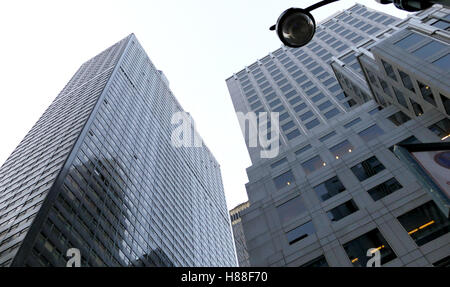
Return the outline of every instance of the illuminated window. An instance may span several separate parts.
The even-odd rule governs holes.
[[[417,82],[421,92],[423,99],[434,106],[436,106],[436,102],[433,96],[433,94],[430,87],[429,86],[422,83],[418,81],[419,82]]]
[[[308,174],[317,170],[327,165],[326,164],[323,160],[322,160],[320,156],[316,156],[306,161],[301,164],[306,174]]]
[[[443,140],[450,138],[450,120],[447,118],[444,119],[428,127],[434,133]]]
[[[416,116],[421,116],[423,114],[423,110],[420,104],[419,104],[413,100],[411,99],[409,99],[411,104],[413,108],[413,110]]]
[[[278,176],[273,179],[276,187],[278,189],[280,189],[286,186],[293,185],[291,184],[295,183],[295,179],[293,174],[291,170],[288,171]]]
[[[371,257],[366,256],[369,249],[376,249],[380,251],[381,266],[382,265],[396,258],[395,254],[391,248],[378,229],[375,229],[346,243],[343,246],[353,266],[358,267],[366,267],[367,262]]]
[[[339,159],[346,154],[353,152],[354,148],[352,144],[347,140],[344,141],[330,148],[330,150],[333,155],[336,159]]]
[[[402,215],[397,218],[408,233],[414,240],[419,247],[449,232],[450,230],[450,220],[444,216],[433,201],[430,201]]]

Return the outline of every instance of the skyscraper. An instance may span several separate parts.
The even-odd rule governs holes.
[[[236,249],[236,253],[238,261],[239,267],[250,267],[249,257],[247,249],[245,235],[243,231],[243,228],[240,214],[244,210],[249,207],[249,202],[245,202],[240,204],[231,210],[230,213],[231,220],[234,240]]]
[[[358,45],[376,39],[377,35],[401,20],[358,4],[345,11],[339,12],[319,24],[314,39],[305,47],[294,49],[283,47],[247,67],[226,80],[236,112],[279,112],[280,138],[281,147],[278,157],[269,159],[260,157],[260,147],[247,147],[253,164],[246,170],[250,181],[246,186],[250,205],[241,215],[251,266],[365,266],[371,257],[366,255],[369,248],[379,249],[382,266],[424,266],[449,264],[450,222],[438,209],[428,194],[414,176],[392,152],[392,146],[400,142],[435,142],[442,139],[427,127],[429,122],[443,118],[442,114],[432,114],[397,125],[389,118],[400,111],[395,105],[380,107],[373,99],[354,51]],[[342,91],[331,66],[333,62],[345,63],[352,73],[346,77],[353,80],[352,93]]]
[[[68,248],[78,248],[81,254],[81,266],[236,266],[229,216],[226,207],[219,165],[206,146],[194,147],[175,147],[171,142],[171,134],[174,127],[171,123],[172,115],[183,110],[169,89],[167,79],[156,69],[133,34],[122,40],[82,65],[69,82],[0,169],[0,266],[66,266]]]

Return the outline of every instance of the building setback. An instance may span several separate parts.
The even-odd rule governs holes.
[[[156,69],[135,37],[132,34],[83,64],[0,169],[0,266],[65,266],[67,261],[66,253],[69,248],[79,248],[81,255],[81,266],[236,266],[229,216],[226,207],[219,165],[206,147],[174,147],[171,143],[172,115],[183,110],[169,89],[167,79]]]
[[[438,209],[431,197],[402,162],[393,154],[392,147],[401,142],[438,142],[446,139],[434,132],[433,125],[447,117],[441,112],[429,112],[400,123],[392,119],[402,109],[394,105],[379,106],[373,99],[362,69],[355,55],[356,48],[369,41],[376,41],[376,36],[401,20],[357,4],[347,10],[337,13],[319,25],[314,39],[305,47],[294,49],[283,47],[247,67],[226,80],[236,112],[280,112],[280,154],[272,159],[260,158],[260,148],[247,147],[253,164],[247,170],[249,181],[246,186],[250,207],[240,212],[251,266],[365,266],[370,257],[365,254],[370,247],[380,250],[382,266],[444,266],[450,263],[450,222]],[[350,67],[346,71],[353,83],[352,90],[342,89],[334,74],[337,69],[332,63]],[[448,95],[448,89],[441,85],[436,90]]]

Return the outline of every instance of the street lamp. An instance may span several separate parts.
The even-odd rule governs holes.
[[[314,18],[310,12],[313,10],[339,0],[323,0],[306,8],[290,8],[283,12],[279,17],[276,24],[270,27],[270,30],[275,30],[282,43],[288,47],[297,48],[306,45],[313,37],[315,32],[316,26]],[[448,6],[450,5],[450,0],[374,0],[381,4],[388,4],[392,3],[399,9],[409,11],[409,12],[418,11],[429,8],[434,4],[442,4]]]

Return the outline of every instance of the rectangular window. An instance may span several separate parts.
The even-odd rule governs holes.
[[[357,134],[366,142],[368,142],[384,134],[384,131],[376,124],[375,124]]]
[[[297,155],[299,155],[304,152],[310,149],[311,149],[312,146],[309,144],[301,148],[294,153]]]
[[[329,266],[324,256],[323,255],[306,263],[300,266],[301,267],[329,267]]]
[[[301,134],[298,129],[296,129],[286,135],[286,138],[289,140],[291,140],[301,135]]]
[[[317,119],[315,119],[305,124],[306,128],[310,129],[309,130],[319,125],[320,123],[321,122]]]
[[[446,115],[450,115],[450,99],[447,97],[441,94],[440,93],[440,97],[446,113],[448,114]]]
[[[345,189],[345,188],[337,176],[333,177],[334,178],[329,179],[313,188],[317,195],[321,201],[324,201],[346,190]]]
[[[274,178],[273,180],[277,189],[279,190],[286,186],[288,186],[296,182],[293,174],[291,170],[288,171]]]
[[[356,238],[349,242],[344,244],[343,246],[350,260],[355,267],[364,267],[367,265],[367,261],[371,258],[367,256],[368,250],[372,249],[376,249],[380,251],[381,266],[382,265],[396,258],[395,254],[391,248],[378,229],[375,229],[363,235]]]
[[[336,132],[335,131],[331,131],[333,132],[329,133],[326,135],[320,138],[319,139],[320,142],[324,142],[330,138],[336,135]]]
[[[326,164],[321,158],[319,155],[316,156],[302,163],[301,164],[306,174],[309,174],[323,167],[324,166],[326,166]]]
[[[355,176],[361,181],[363,181],[375,175],[385,169],[384,165],[374,156],[352,167],[351,169]]]
[[[450,54],[448,54],[444,56],[434,61],[433,60],[433,64],[441,69],[447,73],[450,69]]]
[[[290,121],[286,123],[281,126],[282,130],[285,131],[286,131],[292,128],[293,127],[295,127],[295,125],[293,121]]]
[[[311,98],[311,100],[315,103],[324,98],[325,96],[321,93],[319,93],[319,94]]]
[[[308,106],[304,103],[303,103],[299,105],[294,107],[294,111],[297,112],[299,112]]]
[[[270,165],[271,168],[275,168],[283,164],[288,162],[287,158],[282,158],[282,159],[275,162]]]
[[[298,196],[284,203],[277,207],[277,211],[281,222],[283,224],[287,223],[293,219],[294,219],[306,211],[306,209],[300,196]]]
[[[419,34],[415,33],[411,33],[411,34],[407,36],[401,40],[396,42],[394,45],[401,48],[406,50],[407,49],[412,46],[425,39],[425,37]]]
[[[402,112],[400,111],[399,111],[388,117],[389,120],[397,126],[399,126],[406,122],[410,120],[411,118]]]
[[[419,247],[449,232],[450,230],[450,220],[445,217],[433,201],[430,201],[402,215],[397,218],[408,233],[414,240]]]
[[[413,52],[413,54],[419,58],[424,59],[433,55],[440,52],[441,51],[446,48],[446,45],[440,42],[436,41],[433,40]]]
[[[291,245],[305,238],[310,235],[314,234],[315,230],[313,225],[311,221],[308,222],[286,233],[287,237],[287,238],[290,245]]]
[[[450,137],[450,120],[447,118],[444,119],[428,127],[431,131],[435,133],[437,136],[441,138],[441,140],[444,140]]]
[[[299,116],[299,118],[303,121],[304,121],[310,118],[314,115],[312,111],[307,111],[307,112]]]
[[[335,222],[359,210],[358,209],[358,208],[352,199],[334,208],[327,212],[327,215],[330,220]]]
[[[404,144],[408,144],[421,143],[421,141],[419,141],[415,136],[411,136],[397,143],[396,145]],[[392,147],[389,147],[389,149],[392,153],[394,150],[394,146],[390,146]]]
[[[339,114],[341,112],[336,108],[334,108],[328,111],[329,112],[324,113],[324,116],[328,119],[330,119],[335,116]]]
[[[361,117],[360,119],[359,117],[351,121],[344,125],[345,128],[351,128],[349,127],[353,126],[358,123],[361,122]]]
[[[344,141],[330,148],[330,151],[337,160],[346,154],[351,153],[354,149],[353,145],[347,140]]]
[[[322,111],[328,108],[328,107],[332,106],[332,103],[328,100],[323,103],[319,105],[318,106],[319,110]]]
[[[394,178],[392,178],[372,188],[367,191],[374,201],[376,201],[398,190],[402,188],[402,185]]]

